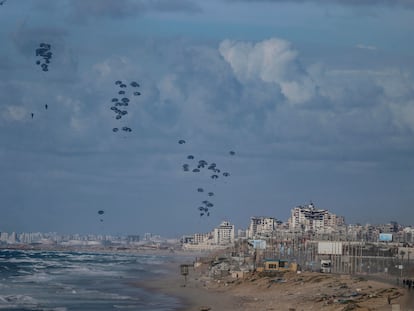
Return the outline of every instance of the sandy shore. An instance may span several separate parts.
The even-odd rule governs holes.
[[[184,306],[180,311],[258,311],[269,311],[273,310],[282,311],[303,311],[312,310],[343,311],[356,310],[365,311],[376,310],[383,311],[387,310],[414,311],[414,292],[409,292],[405,289],[394,285],[369,279],[364,277],[307,272],[297,273],[289,272],[275,276],[267,276],[254,274],[242,279],[235,279],[228,277],[219,280],[210,278],[206,274],[206,267],[198,269],[191,268],[186,280],[180,273],[179,264],[172,261],[168,268],[170,272],[165,278],[153,280],[137,285],[160,291],[164,293],[178,298],[182,301]]]

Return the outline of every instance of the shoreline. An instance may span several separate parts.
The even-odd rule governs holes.
[[[186,281],[180,273],[179,265],[181,262],[179,257],[167,264],[166,269],[167,273],[144,281],[134,282],[130,285],[143,288],[149,291],[155,291],[177,299],[182,306],[174,311],[272,311],[306,311],[315,310],[338,311],[348,310],[371,311],[390,311],[399,304],[400,308],[394,310],[409,311],[414,310],[411,304],[414,294],[409,292],[404,288],[398,287],[388,283],[357,276],[329,274],[325,274],[314,272],[286,273],[277,277],[261,276],[257,273],[242,279],[236,279],[229,277],[218,279],[213,279],[206,275],[206,271],[190,268],[189,274]]]
[[[151,278],[147,280],[134,282],[130,285],[139,287],[149,291],[155,291],[175,298],[179,300],[181,307],[174,311],[205,311],[209,310],[234,311],[240,310],[238,304],[238,298],[231,295],[228,295],[222,291],[212,289],[205,285],[209,280],[198,273],[192,270],[186,280],[179,272],[179,264],[169,263],[168,266],[168,272],[159,278]]]
[[[139,252],[140,255],[168,256],[161,265],[154,265],[154,271],[146,278],[141,279],[133,278],[121,282],[131,287],[140,288],[149,292],[161,294],[173,298],[176,302],[170,310],[179,311],[272,311],[309,311],[313,310],[334,311],[348,311],[352,310],[367,311],[389,311],[393,310],[406,311],[414,311],[414,290],[410,291],[394,283],[390,283],[391,279],[381,279],[379,275],[347,275],[313,272],[295,272],[247,273],[240,276],[236,274],[236,278],[229,275],[214,278],[209,276],[211,260],[206,260],[202,262],[196,259],[206,255],[205,253],[185,252],[179,252],[173,253],[159,250],[148,252]],[[181,263],[189,266],[187,278],[181,275],[180,267]],[[227,267],[220,267],[226,274],[230,271]]]

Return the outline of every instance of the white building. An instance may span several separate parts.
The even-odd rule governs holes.
[[[326,231],[327,228],[335,228],[344,225],[344,219],[342,216],[338,216],[326,210],[320,209],[315,208],[314,204],[310,203],[309,205],[305,206],[297,206],[291,210],[291,216],[288,221],[289,223],[289,227],[291,230],[310,231]]]
[[[195,233],[193,236],[193,243],[195,244],[199,244],[204,243],[211,239],[212,234],[210,233]]]
[[[250,226],[249,224],[248,233],[248,238],[252,238],[260,236],[264,237],[267,236],[272,236],[273,232],[275,231],[277,222],[275,218],[271,217],[265,217],[261,216],[259,217],[251,217]]]
[[[227,221],[223,221],[218,227],[214,229],[213,238],[214,236],[214,243],[218,245],[226,245],[234,243],[234,225],[232,225],[228,222]]]
[[[3,242],[7,242],[9,237],[9,236],[8,232],[1,232],[0,235],[0,241]]]

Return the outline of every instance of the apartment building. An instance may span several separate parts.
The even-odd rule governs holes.
[[[225,245],[234,243],[235,235],[234,225],[230,224],[231,223],[227,221],[223,221],[218,227],[214,229],[213,238],[214,236],[214,243],[218,245]]]
[[[288,221],[290,230],[308,231],[312,231],[316,232],[321,230],[325,230],[330,227],[331,228],[335,228],[344,225],[345,222],[344,217],[335,215],[326,210],[322,209],[317,209],[312,202],[305,206],[297,206],[291,210],[291,216]]]
[[[277,222],[276,218],[271,217],[267,217],[259,216],[261,217],[254,216],[256,217],[251,217],[247,235],[249,239],[250,238],[259,237],[259,236],[264,237],[272,236],[272,235],[276,228]]]

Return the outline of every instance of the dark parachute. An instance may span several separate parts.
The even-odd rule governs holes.
[[[38,66],[39,64],[42,69],[42,71],[48,71],[48,66],[50,63],[50,58],[51,60],[53,53],[49,50],[51,50],[51,45],[46,43],[40,43],[38,48],[35,51],[35,55],[41,58],[35,62]]]
[[[99,210],[98,213],[100,216],[104,215],[104,211],[103,210]],[[103,222],[103,220],[104,219],[100,218],[100,222]]]
[[[216,168],[216,164],[215,163],[211,163],[208,167],[209,170],[213,170],[213,172]]]
[[[129,84],[133,87],[139,87],[140,85],[136,82],[134,81]]]
[[[117,91],[118,95],[123,95],[123,97],[121,98],[117,98],[115,97],[111,99],[111,101],[115,105],[109,108],[113,111],[114,111],[116,120],[120,120],[128,114],[128,110],[121,110],[116,107],[128,107],[130,102],[130,98],[127,97],[127,90],[128,84],[121,81],[122,80],[117,80],[116,79],[115,84],[116,85],[121,89]],[[125,132],[132,132],[131,128],[127,126],[122,126],[124,127],[119,127],[119,130],[121,130]],[[129,83],[130,86],[135,87],[139,87],[139,84],[137,82],[133,81],[133,82]]]
[[[212,172],[206,175],[214,180],[219,178],[221,175],[225,177],[230,176],[230,173],[224,169],[220,170],[214,162],[209,163],[204,160],[197,160],[194,165],[192,161],[191,165],[191,171],[195,173],[200,173],[205,167]],[[198,209],[200,216],[210,216],[211,210],[215,204],[207,200],[202,201],[203,206],[199,206]],[[200,188],[196,188],[197,192],[204,193],[204,191],[209,198],[215,196],[215,192],[207,192],[206,189]],[[190,165],[186,163],[183,167],[184,171],[190,171]],[[191,154],[187,154],[186,159],[189,160],[193,160],[196,158]],[[180,144],[184,144],[187,142],[181,138],[178,142]],[[235,151],[227,151],[232,156],[236,155]],[[201,172],[199,175],[204,176]]]
[[[199,206],[201,207],[198,207],[199,212],[200,210],[200,217],[205,215],[209,216],[210,215],[209,210],[207,207]]]

